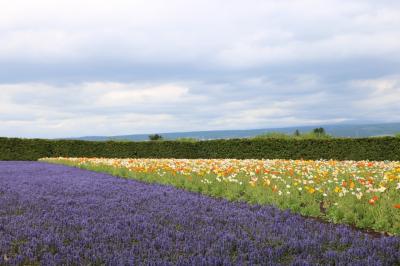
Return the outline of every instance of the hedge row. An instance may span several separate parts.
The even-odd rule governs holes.
[[[350,160],[375,160],[379,161],[390,160],[400,160],[400,138],[388,137],[381,138],[343,139],[311,139],[307,140],[275,139],[254,140],[246,139],[216,140],[193,142],[163,141],[145,142],[95,142],[71,140],[18,139],[14,138],[0,138],[0,160],[36,160],[43,157],[78,157],[139,158],[234,158],[243,159],[248,158],[263,159],[327,159]]]

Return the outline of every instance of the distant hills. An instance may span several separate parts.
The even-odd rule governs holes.
[[[153,132],[162,135],[165,140],[174,140],[180,138],[193,138],[201,140],[238,138],[246,138],[270,132],[278,132],[292,134],[297,129],[302,133],[308,132],[317,127],[323,127],[328,134],[339,137],[363,137],[386,136],[392,136],[400,132],[400,123],[387,123],[383,124],[366,124],[362,125],[356,124],[348,124],[313,126],[303,126],[297,127],[275,128],[255,129],[243,130],[226,130],[204,131],[182,132],[165,133]],[[122,141],[141,141],[148,140],[149,134],[137,134],[113,136],[88,136],[68,139],[72,139],[94,141],[107,141],[111,140]]]

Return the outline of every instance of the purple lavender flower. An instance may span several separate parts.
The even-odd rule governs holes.
[[[59,165],[35,162],[0,162],[0,265],[17,265],[35,263],[46,265],[135,265],[139,264],[154,265],[280,265],[348,265],[394,265],[400,262],[400,237],[374,237],[342,225],[326,224],[268,206],[253,206],[243,203],[234,203],[197,194],[162,185],[152,185],[102,174]]]

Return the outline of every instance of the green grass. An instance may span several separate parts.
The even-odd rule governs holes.
[[[317,134],[313,132],[301,133],[299,135],[291,134],[287,134],[279,132],[268,132],[263,134],[253,137],[253,139],[299,139],[297,140],[306,139],[330,139],[334,138],[330,135],[326,134]]]

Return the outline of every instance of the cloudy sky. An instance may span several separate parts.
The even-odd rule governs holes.
[[[400,0],[205,0],[133,0],[127,1],[79,0],[32,0],[0,0],[0,136],[56,138],[89,135],[111,135],[223,129],[243,129],[343,123],[400,122]]]

